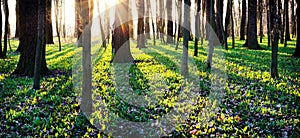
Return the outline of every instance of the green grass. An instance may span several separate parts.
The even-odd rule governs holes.
[[[278,61],[279,77],[275,80],[270,77],[271,48],[267,46],[267,39],[260,45],[266,50],[250,50],[240,47],[245,42],[236,40],[235,49],[231,49],[231,43],[228,51],[220,50],[224,55],[226,65],[227,79],[225,87],[225,94],[218,106],[220,110],[209,118],[205,123],[201,122],[203,110],[209,108],[209,98],[212,75],[210,71],[205,68],[206,57],[205,42],[204,47],[200,45],[199,56],[195,57],[190,56],[189,61],[195,61],[196,70],[190,70],[190,74],[198,79],[199,83],[197,88],[200,93],[186,120],[178,126],[170,135],[174,137],[182,136],[187,137],[203,137],[207,136],[218,137],[248,137],[268,137],[281,137],[287,135],[292,138],[300,135],[300,87],[300,59],[291,57],[295,47],[295,41],[289,42],[287,48],[280,44]],[[7,60],[0,60],[0,137],[33,136],[56,136],[87,136],[94,137],[100,135],[101,130],[96,129],[79,111],[79,104],[75,97],[79,94],[74,92],[72,77],[72,64],[75,46],[71,44],[64,44],[60,52],[57,45],[47,45],[47,61],[49,69],[55,73],[42,79],[42,90],[36,91],[32,90],[32,78],[20,78],[10,75],[16,66],[19,56],[15,53],[9,53]],[[132,42],[132,55],[137,62],[129,66],[122,66],[118,64],[111,64],[111,49],[101,50],[98,55],[103,57],[97,60],[93,73],[93,85],[95,89],[93,93],[94,100],[99,96],[103,97],[109,108],[120,117],[133,121],[145,121],[158,118],[173,109],[184,80],[180,74],[181,46],[177,52],[174,45],[165,45],[158,42],[158,46],[153,46],[150,40],[147,49],[140,50],[135,48],[136,44]],[[135,100],[133,96],[129,97],[118,93],[122,85],[128,85],[136,95],[151,95],[150,90],[154,90],[157,94],[155,98],[158,102],[146,104],[150,107],[145,106],[137,107],[125,102]],[[129,72],[128,82],[116,79],[115,77],[121,78]],[[193,42],[189,44],[189,54],[193,54]],[[17,48],[18,41],[12,41],[13,50]],[[95,102],[94,106],[98,107],[100,102]],[[101,119],[101,115],[95,118]],[[126,92],[127,88],[122,90]]]

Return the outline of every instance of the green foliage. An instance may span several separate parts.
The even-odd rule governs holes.
[[[208,96],[210,89],[210,71],[205,69],[206,52],[200,45],[199,56],[193,58],[198,69],[195,73],[200,80],[200,88],[201,94],[187,119],[169,135],[173,137],[204,137],[208,136],[215,137],[270,137],[283,136],[296,137],[300,135],[299,121],[300,109],[300,72],[299,68],[300,60],[290,57],[294,50],[293,41],[285,48],[279,44],[279,78],[275,80],[270,77],[269,69],[271,53],[269,48],[265,46],[266,39],[261,45],[265,50],[256,51],[245,49],[240,47],[245,41],[236,41],[236,49],[224,50],[228,79],[226,83],[226,94],[219,105],[220,111],[213,117],[205,123],[201,122],[201,116],[204,108],[208,108]],[[10,137],[27,136],[46,137],[50,136],[59,137],[72,137],[76,136],[93,137],[105,136],[100,130],[95,128],[80,111],[76,95],[73,91],[72,77],[71,73],[74,50],[74,45],[64,44],[60,53],[56,45],[47,46],[47,58],[48,67],[55,73],[42,79],[42,89],[37,91],[32,90],[32,79],[25,77],[17,77],[10,74],[16,66],[19,55],[15,53],[8,53],[9,58],[5,60],[0,60],[0,137]],[[103,96],[110,109],[121,117],[135,121],[144,121],[150,119],[156,119],[172,110],[174,104],[178,99],[178,93],[182,85],[183,79],[180,73],[180,60],[181,46],[177,52],[174,45],[166,45],[152,46],[150,42],[148,48],[142,51],[132,47],[132,51],[135,62],[128,67],[129,73],[129,83],[133,92],[139,95],[156,95],[156,103],[149,103],[148,107],[135,107],[125,102],[132,99],[127,99],[118,93],[120,87],[115,87],[116,82],[121,85],[123,81],[115,82],[114,77],[121,74],[120,67],[110,63],[111,57],[110,48],[103,53],[103,58],[98,60],[93,71],[93,85],[96,89],[93,93],[93,97]],[[12,45],[15,50],[18,42],[13,41]],[[166,83],[161,83],[158,79],[165,79]],[[189,54],[193,53],[191,42]],[[156,90],[153,94],[149,90]],[[99,106],[98,102],[93,106]]]

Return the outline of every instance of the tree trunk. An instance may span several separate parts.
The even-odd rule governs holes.
[[[38,35],[37,39],[36,54],[35,59],[34,76],[34,82],[33,89],[38,90],[40,89],[40,83],[41,65],[41,60],[42,50],[44,46],[45,48],[45,32],[46,14],[46,2],[43,0],[39,0],[38,3]]]
[[[16,13],[16,27],[15,34],[15,38],[19,38],[19,17],[20,19],[19,14],[19,1],[21,0],[16,0],[16,5],[15,9]]]
[[[260,43],[262,43],[263,39],[263,10],[264,12],[263,4],[263,0],[259,0],[259,9],[260,13],[259,11],[260,26],[260,34],[259,32],[260,36]]]
[[[190,24],[188,23],[188,19],[190,15],[190,13],[189,8],[191,7],[184,6],[184,19],[183,36],[183,53],[181,67],[181,75],[185,77],[186,79],[188,76],[188,47],[189,37],[190,33],[188,29]],[[184,0],[184,4],[187,5],[190,3],[190,0]]]
[[[151,0],[144,0],[146,1],[145,16],[146,16],[145,19],[145,37],[146,39],[150,39],[150,16],[149,18],[151,8],[150,1]]]
[[[281,0],[278,0],[279,4],[278,2],[278,11],[276,12],[278,12],[277,16],[278,14],[278,19],[279,27],[278,25],[279,32],[280,36],[279,34],[280,39],[280,43],[283,44],[284,42],[284,29],[282,17],[282,4]]]
[[[270,17],[271,19],[270,14],[270,10],[269,9],[271,8],[268,8],[269,6],[269,1],[268,0],[265,2],[267,2],[267,9],[266,7],[267,11],[267,28],[268,32],[267,30],[268,35],[267,33],[268,37],[268,47],[272,46],[271,45],[271,28]]]
[[[134,29],[133,22],[132,18],[133,20],[132,9],[132,4],[133,0],[129,0],[129,19],[131,20],[127,21],[130,23],[128,23],[129,27],[129,35],[131,39],[134,39]]]
[[[206,4],[207,9],[205,9],[209,12],[206,12],[208,15],[205,16],[210,16],[209,20],[208,20],[210,25],[211,24],[212,24],[211,28],[209,27],[206,28],[210,30],[207,30],[209,34],[207,34],[209,43],[208,58],[207,56],[206,68],[210,69],[212,66],[212,60],[214,48],[214,41],[213,34],[214,34],[213,30],[215,30],[215,26],[216,28],[214,21],[215,23],[213,16],[214,16],[213,12],[214,14],[214,0],[207,0],[206,2],[207,6]]]
[[[178,27],[177,40],[175,50],[177,50],[179,45],[179,41],[183,34],[181,33],[183,33],[182,30],[183,30],[182,25],[182,0],[178,0],[178,8],[177,6],[178,12],[178,19],[179,17],[178,21],[179,19],[178,24],[179,22]]]
[[[271,74],[272,78],[274,78],[278,77],[277,65],[278,61],[278,40],[279,34],[278,32],[279,28],[278,30],[279,22],[278,17],[280,16],[276,15],[276,8],[277,2],[274,2],[274,0],[270,0],[270,13],[274,15],[271,16],[273,16],[273,20],[269,20],[274,23],[271,24],[273,25],[272,30],[273,28],[272,33],[273,31],[272,40],[272,53],[271,70]],[[279,9],[281,8],[279,7],[278,7]]]
[[[292,33],[293,39],[296,35],[296,18],[294,18],[298,15],[295,15],[294,10],[294,9],[296,6],[295,5],[295,1],[293,0],[291,2],[291,12],[292,10],[291,17],[291,23]]]
[[[34,73],[35,60],[37,41],[37,37],[38,15],[38,0],[24,0],[20,1],[20,31],[20,43],[19,47],[21,47],[20,56],[19,61],[15,70],[13,74],[18,74],[33,77]],[[49,71],[46,65],[45,52],[45,47],[42,48],[41,63],[41,75],[49,74],[48,73]]]
[[[293,55],[294,57],[298,57],[299,59],[300,55],[300,14],[297,14],[297,42],[295,51]],[[300,7],[299,9],[300,3],[299,5],[299,0],[296,0],[297,4],[297,6],[296,13],[300,13]]]
[[[52,21],[52,1],[50,0],[46,0],[46,44],[54,44],[53,37]]]
[[[289,4],[288,6],[289,1],[287,0],[285,0],[284,3],[285,17],[285,41],[291,41],[290,35],[290,31],[289,26],[290,26],[289,19]]]
[[[137,1],[136,5],[137,4],[138,17],[138,21],[137,36],[138,34],[137,39],[137,43],[138,41],[137,47],[141,49],[142,48],[146,48],[145,43],[145,28],[144,24],[145,26],[144,19],[145,8],[144,5],[144,0],[137,0],[136,3]]]
[[[59,7],[59,0],[54,0],[55,10],[55,17],[56,31],[59,43],[59,51],[61,51],[61,41],[60,32],[60,28],[59,30],[61,23],[60,25],[58,21],[60,16],[61,16],[60,12],[59,12],[61,7]],[[79,30],[81,31],[80,34],[81,34],[83,30]]]
[[[248,3],[248,26],[247,39],[245,44],[244,45],[244,46],[250,48],[248,49],[252,49],[256,50],[261,49],[258,43],[257,38],[257,16],[256,18],[257,12],[257,0],[250,0]]]
[[[112,43],[114,50],[114,58],[113,62],[120,63],[129,63],[133,61],[133,58],[130,51],[129,35],[129,31],[128,22],[128,18],[126,15],[128,15],[128,0],[123,0],[125,1],[121,2],[116,6],[115,17],[113,36],[113,45]],[[144,4],[143,3],[140,5],[139,1],[137,4],[140,6]],[[143,21],[140,25],[144,25]],[[138,11],[140,10],[139,8]],[[141,14],[143,13],[138,13]]]
[[[246,13],[247,11],[246,0],[242,0],[242,14],[241,23],[240,36],[240,40],[245,40],[245,34],[246,20]]]
[[[6,57],[3,52],[2,47],[2,39],[0,39],[0,58],[3,59]],[[0,4],[0,27],[2,28],[2,11],[1,13],[2,9],[2,7]],[[1,28],[0,31],[0,38],[2,38],[2,30]]]
[[[235,44],[235,40],[234,27],[233,13],[234,7],[234,1],[233,0],[229,0],[231,7],[231,12],[230,10],[231,17],[230,15],[231,21],[231,27],[232,41],[232,48],[236,47],[234,46]]]
[[[216,15],[217,19],[216,18],[217,33],[218,37],[221,43],[224,44],[223,33],[224,30],[222,29],[223,23],[223,5],[224,1],[222,0],[218,0],[216,1],[217,9]]]
[[[167,0],[166,2],[166,6],[167,10],[166,8],[167,14],[167,43],[173,43],[173,28],[172,13],[172,1],[174,0]]]
[[[196,10],[197,8],[196,12],[197,10],[195,17],[196,22],[195,23],[195,34],[194,49],[194,56],[196,56],[197,58],[198,54],[198,43],[200,35],[200,16],[201,4],[200,6],[201,0],[196,0]]]
[[[9,24],[9,14],[8,1],[6,0],[3,1],[4,7],[5,18],[5,22],[4,37],[4,47],[3,54],[6,59],[7,50],[8,42]]]
[[[79,43],[82,47],[82,64],[83,68],[82,73],[83,71],[82,91],[82,100],[80,104],[80,109],[86,114],[84,115],[90,116],[92,112],[92,84],[91,80],[92,75],[91,62],[91,25],[92,13],[90,12],[90,8],[89,3],[94,3],[89,1],[91,0],[81,0],[80,3],[80,21],[82,25],[80,29],[82,30],[82,35],[80,36]]]

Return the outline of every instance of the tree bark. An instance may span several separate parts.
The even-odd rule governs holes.
[[[272,78],[274,78],[278,77],[277,65],[278,61],[278,44],[279,38],[278,40],[279,35],[278,30],[279,22],[278,17],[280,16],[276,15],[276,8],[277,2],[274,2],[274,0],[270,0],[270,13],[274,15],[272,15],[273,17],[271,21],[273,26],[272,29],[273,34],[272,37],[272,53],[271,70],[271,74]],[[278,7],[279,9],[281,8],[279,7]],[[279,2],[278,4],[280,5]]]
[[[4,47],[3,54],[6,59],[7,49],[8,43],[9,27],[9,14],[8,1],[6,0],[3,1],[4,6],[5,20],[5,24],[4,28],[5,26],[4,33]]]
[[[13,74],[18,74],[33,77],[34,73],[35,60],[37,41],[37,37],[38,15],[38,0],[24,0],[20,1],[20,31],[20,43],[19,47],[21,47],[19,62],[18,61],[17,67],[14,71]],[[49,71],[46,65],[45,52],[45,47],[42,48],[41,63],[41,75],[49,74],[48,73]]]
[[[59,24],[59,18],[61,15],[60,9],[61,10],[58,3],[59,3],[59,0],[54,0],[55,10],[55,17],[56,31],[59,43],[59,51],[61,51],[61,40],[60,33],[60,29],[59,29],[61,24]],[[83,28],[79,31],[81,31],[81,34],[83,30],[81,30],[85,28]]]
[[[145,37],[146,39],[150,39],[150,16],[149,18],[151,7],[150,0],[144,0],[146,1],[145,14],[146,18],[145,16]]]
[[[245,40],[245,34],[246,20],[246,13],[247,11],[246,0],[242,0],[242,16],[241,23],[240,36],[240,40]]]
[[[296,35],[296,18],[294,18],[298,15],[295,15],[294,10],[294,9],[296,6],[295,5],[295,1],[293,0],[291,2],[291,8],[292,14],[291,12],[292,17],[291,15],[291,21],[292,35],[293,39]]]
[[[174,0],[168,0],[166,1],[167,19],[167,43],[171,43],[175,42],[173,40],[173,28],[172,13],[172,1]]]
[[[52,1],[50,0],[46,0],[46,44],[54,44],[53,37],[52,21]]]
[[[186,79],[188,76],[188,44],[190,32],[189,32],[188,28],[190,24],[188,23],[188,19],[190,15],[190,13],[189,8],[191,7],[184,6],[184,19],[183,36],[184,40],[183,41],[183,53],[181,67],[181,75],[185,77]],[[190,0],[184,0],[184,4],[187,5],[190,3]]]
[[[41,66],[41,60],[42,50],[45,45],[46,45],[44,39],[45,41],[45,31],[46,15],[45,10],[46,12],[46,2],[43,0],[39,0],[38,3],[38,34],[36,50],[35,62],[34,73],[34,82],[33,89],[38,90],[40,89],[40,84]]]
[[[138,0],[136,1],[137,6],[138,16],[138,21],[137,36],[138,34],[137,39],[137,43],[138,41],[137,47],[141,49],[142,48],[146,48],[145,43],[145,27],[144,18],[145,20],[144,16],[145,10],[144,4],[144,0]]]
[[[198,43],[200,35],[200,18],[201,4],[200,6],[201,0],[196,0],[196,10],[197,8],[196,12],[197,10],[195,17],[196,22],[195,23],[195,34],[194,49],[194,56],[196,56],[197,58],[198,54]]]
[[[263,0],[259,0],[259,9],[260,13],[259,11],[260,26],[260,34],[259,32],[260,36],[260,43],[262,43],[263,39],[263,10],[264,12],[263,4]]]
[[[132,57],[130,49],[129,36],[128,18],[128,0],[125,0],[121,2],[116,6],[114,27],[113,36],[113,45],[112,43],[114,50],[114,58],[113,62],[120,63],[129,63],[133,61],[133,57]],[[142,24],[143,25],[144,25],[143,21]]]
[[[6,57],[3,52],[2,47],[2,39],[0,39],[0,58],[3,59]],[[0,27],[2,28],[2,12],[0,12]],[[1,28],[0,31],[0,38],[2,38],[2,30]],[[0,11],[2,11],[2,7],[0,4]]]
[[[175,50],[177,50],[179,45],[179,41],[183,34],[181,33],[183,33],[182,30],[183,29],[182,26],[182,0],[178,0],[178,6],[177,4],[178,8],[177,6],[178,12],[178,19],[179,17],[178,21],[179,19],[178,24],[179,22],[178,27],[177,40]]]
[[[284,3],[285,17],[285,41],[291,41],[290,35],[290,31],[289,26],[290,26],[289,19],[289,3],[288,5],[289,1],[290,0],[285,0]]]
[[[16,27],[15,34],[15,38],[19,38],[19,17],[20,19],[19,14],[19,1],[21,0],[16,0],[16,5],[15,9],[16,13]]]
[[[295,51],[293,55],[294,57],[298,57],[299,59],[300,55],[300,14],[297,14],[297,38],[296,47]],[[299,0],[296,0],[297,4],[297,6],[296,13],[300,13],[300,7],[299,9],[300,3],[299,5]]]
[[[261,49],[259,43],[258,45],[257,36],[257,16],[256,18],[257,12],[257,0],[250,0],[248,3],[248,24],[247,39],[245,45],[244,43],[244,47],[249,47],[247,48],[252,49],[256,50]]]

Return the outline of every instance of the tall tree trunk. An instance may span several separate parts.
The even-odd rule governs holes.
[[[0,39],[0,58],[3,59],[6,57],[3,52],[2,47],[2,39]],[[0,27],[2,28],[2,12],[0,12]],[[2,30],[1,28],[0,31],[0,38],[2,38]],[[2,11],[2,7],[0,4],[0,11]]]
[[[294,18],[298,15],[295,15],[294,10],[294,9],[296,6],[295,5],[295,1],[293,0],[291,2],[291,12],[292,10],[291,17],[291,23],[292,33],[292,37],[295,37],[296,35],[296,18]]]
[[[146,39],[150,39],[150,16],[149,18],[151,8],[150,1],[151,0],[144,0],[146,1],[145,5],[146,3],[145,12],[145,17],[146,15],[145,20],[145,37]]]
[[[46,0],[46,44],[54,44],[53,37],[52,21],[52,1],[50,0]]]
[[[222,0],[217,0],[216,3],[217,7],[216,5],[217,9],[216,15],[217,19],[216,18],[217,33],[218,37],[221,43],[224,44],[223,33],[224,30],[222,29],[223,23],[223,5],[224,1]]]
[[[61,6],[60,8],[59,5],[59,1],[61,0],[54,0],[55,10],[55,17],[56,31],[59,43],[59,51],[61,51],[61,44],[60,29],[60,25],[62,24],[59,24],[59,17],[61,16],[60,11]],[[84,30],[80,30],[82,34],[82,32]]]
[[[128,23],[129,27],[129,35],[131,39],[134,39],[134,30],[133,21],[132,8],[132,4],[133,0],[129,0],[129,12],[128,10],[129,18],[131,20],[127,21],[130,23]]]
[[[6,0],[3,1],[4,6],[5,20],[5,26],[3,27],[5,27],[4,31],[5,29],[4,34],[4,48],[3,53],[4,57],[6,57],[7,51],[8,41],[9,25],[9,14],[8,1]]]
[[[178,21],[179,19],[178,24],[178,30],[176,31],[178,31],[177,35],[177,39],[176,46],[175,50],[177,50],[179,45],[179,41],[183,34],[182,33],[183,28],[182,27],[182,0],[178,0],[178,6],[177,4],[178,14],[178,19],[179,17]]]
[[[299,59],[300,55],[300,14],[297,14],[297,40],[296,47],[295,51],[293,55],[294,57],[298,57]],[[296,0],[297,4],[297,6],[296,13],[300,13],[300,9],[299,6],[300,6],[299,2],[300,4],[299,0]]]
[[[106,38],[107,32],[104,31],[104,26],[103,28],[104,24],[103,25],[102,20],[101,16],[102,16],[100,11],[100,7],[99,0],[96,0],[97,7],[98,17],[100,29],[102,42],[102,46],[106,49],[107,48],[106,43]],[[130,20],[129,23],[130,25]],[[129,10],[130,12],[130,9]]]
[[[117,63],[125,63],[132,62],[133,60],[130,49],[129,36],[129,32],[128,21],[128,17],[123,14],[128,15],[128,0],[124,0],[117,5],[115,13],[114,29],[113,34],[113,44],[112,44],[115,49],[114,54],[114,59],[113,61]]]
[[[284,0],[284,4],[285,16],[285,41],[291,41],[290,35],[290,31],[289,26],[290,26],[289,19],[289,0]]]
[[[277,4],[278,0],[277,2],[274,2],[274,0],[270,0],[270,13],[274,15],[271,16],[273,16],[272,20],[269,20],[274,23],[272,23],[273,27],[272,28],[273,35],[272,36],[272,53],[271,70],[271,74],[272,78],[274,78],[278,77],[277,65],[278,61],[278,39],[279,35],[278,30],[279,22],[278,17],[280,16],[276,15],[276,5],[280,5],[279,3]],[[282,7],[278,7],[279,10]]]
[[[247,11],[246,0],[242,0],[242,14],[241,23],[240,36],[240,40],[245,40],[245,34],[246,20],[246,13]]]
[[[231,24],[231,7],[232,7],[230,3],[231,3],[230,0],[227,1],[227,6],[225,20],[225,32],[227,37],[228,37],[230,33],[231,33],[229,29],[229,25]]]
[[[257,0],[250,0],[248,3],[248,24],[247,39],[245,45],[244,43],[244,47],[248,47],[250,49],[254,49],[256,50],[261,49],[259,43],[258,45],[257,36],[257,16],[256,18],[257,12]]]
[[[211,28],[209,27],[205,28],[209,30],[206,31],[210,34],[207,34],[209,43],[208,58],[207,56],[206,68],[210,69],[212,66],[212,60],[214,48],[214,39],[213,37],[214,31],[216,27],[214,22],[215,22],[213,17],[214,15],[214,0],[206,0],[206,16],[210,15],[209,16],[209,20],[206,20],[210,22],[208,23],[211,24]]]
[[[196,56],[197,58],[198,54],[198,43],[200,35],[200,18],[201,4],[200,6],[201,0],[196,0],[196,10],[197,8],[196,12],[197,10],[195,17],[196,22],[195,23],[195,34],[194,49],[194,56]]]
[[[270,10],[269,6],[270,8],[269,1],[270,0],[265,1],[267,2],[267,9],[266,7],[267,11],[267,27],[268,33],[267,31],[268,35],[267,33],[268,37],[268,47],[272,46],[271,45],[271,24],[270,17],[271,19],[270,14]]]
[[[91,61],[91,20],[92,16],[91,9],[89,5],[91,2],[93,6],[93,4],[94,3],[89,0],[81,0],[80,3],[80,17],[82,25],[80,29],[82,30],[82,35],[80,36],[79,43],[82,47],[82,64],[83,68],[82,73],[83,71],[82,91],[82,99],[80,108],[87,116],[91,115],[92,111],[92,85],[91,78],[92,76]]]
[[[34,83],[33,88],[37,90],[40,89],[40,80],[41,68],[41,64],[42,48],[46,46],[45,41],[45,32],[46,14],[46,2],[43,0],[39,0],[38,3],[38,34],[37,39],[36,54],[35,59],[34,76]]]
[[[172,1],[174,0],[167,0],[166,2],[166,6],[167,10],[166,8],[167,14],[167,43],[173,43],[173,28],[172,13]]]
[[[277,12],[279,13],[277,14],[278,16],[279,27],[278,25],[279,32],[280,42],[282,45],[284,42],[284,29],[282,15],[282,4],[281,0],[278,0],[279,4],[278,2],[278,11]]]
[[[21,0],[19,9],[20,11],[20,31],[20,41],[20,45],[19,45],[21,48],[19,61],[17,65],[17,68],[15,69],[13,74],[19,74],[33,77],[34,73],[35,60],[37,41],[37,37],[38,15],[38,0]],[[43,75],[48,74],[49,71],[46,65],[45,52],[45,47],[42,48],[41,63],[41,74]]]
[[[231,16],[230,15],[231,20],[231,27],[232,41],[232,48],[236,47],[234,46],[235,44],[235,40],[234,27],[233,13],[234,7],[234,1],[233,0],[229,0],[231,7],[231,12],[230,10]]]
[[[260,36],[260,43],[262,43],[263,37],[263,10],[264,12],[263,4],[263,0],[259,0],[259,9],[260,13],[259,11],[260,26],[260,34],[259,32]]]
[[[16,13],[16,27],[15,34],[15,38],[19,38],[19,1],[21,0],[16,0],[16,5],[15,9]]]
[[[189,37],[190,33],[188,29],[190,24],[188,23],[188,19],[190,15],[190,13],[189,8],[191,8],[185,5],[188,5],[190,2],[190,0],[184,0],[184,5],[185,3],[184,10],[184,18],[183,22],[184,20],[183,27],[184,25],[183,30],[183,53],[181,67],[181,75],[185,77],[186,79],[188,76],[188,47]]]
[[[137,0],[136,2],[137,6],[138,16],[138,21],[137,36],[138,34],[137,39],[138,42],[137,47],[139,48],[143,48],[147,47],[145,45],[145,28],[144,24],[145,26],[144,19],[145,8],[144,5],[144,0]]]

